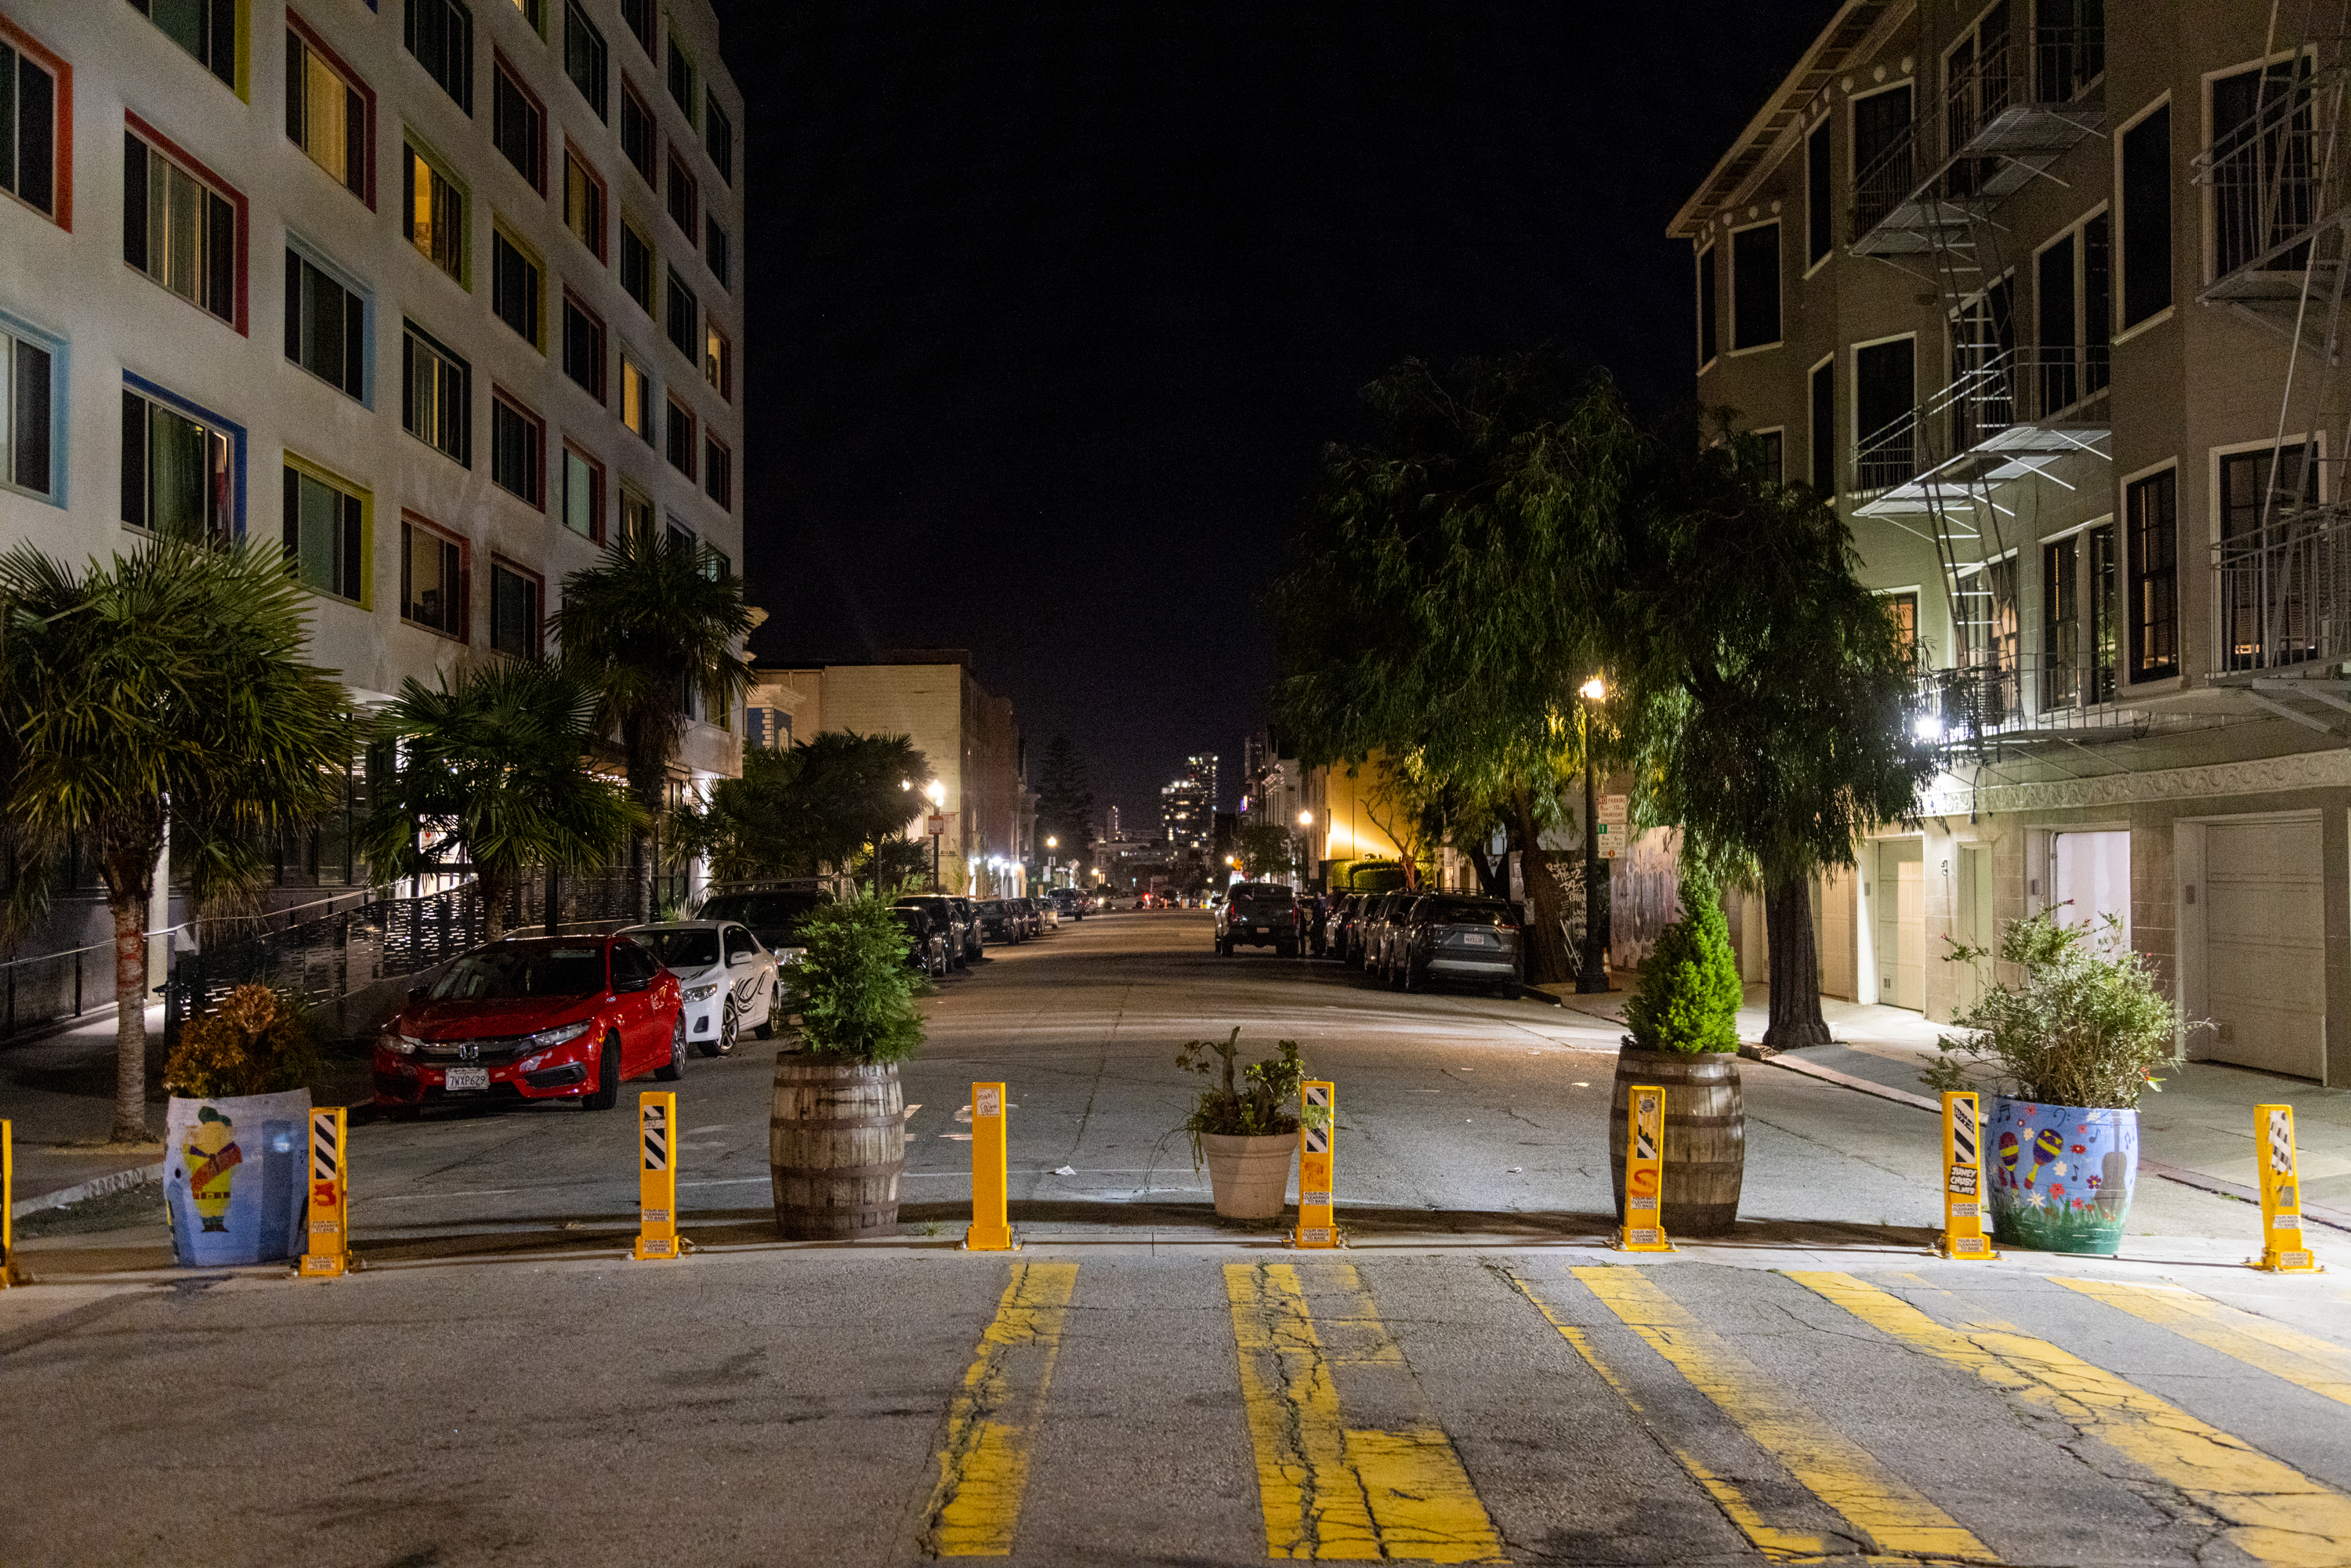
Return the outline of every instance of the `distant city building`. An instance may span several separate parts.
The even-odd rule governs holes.
[[[1188,776],[1173,780],[1162,789],[1162,841],[1167,846],[1205,851],[1208,842],[1213,810],[1213,796],[1195,777]]]
[[[1220,803],[1219,770],[1220,759],[1217,753],[1190,756],[1186,761],[1184,778],[1199,789],[1212,810]]]
[[[1120,810],[1115,804],[1107,808],[1107,838],[1113,841],[1120,840],[1122,835]]]

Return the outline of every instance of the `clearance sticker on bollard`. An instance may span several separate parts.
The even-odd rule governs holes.
[[[310,1119],[311,1157],[308,1208],[308,1240],[297,1271],[299,1278],[331,1278],[343,1276],[350,1265],[348,1242],[348,1185],[346,1176],[347,1111],[340,1107],[313,1109]]]
[[[1664,1092],[1661,1086],[1633,1086],[1629,1092],[1624,1222],[1612,1243],[1614,1249],[1644,1252],[1667,1252],[1677,1250],[1666,1235],[1661,1220],[1663,1119]]]
[[[1343,1244],[1343,1236],[1335,1223],[1333,1210],[1334,1160],[1332,1149],[1335,1113],[1335,1085],[1332,1082],[1315,1081],[1301,1084],[1300,1218],[1290,1239],[1294,1247],[1303,1249],[1334,1249]]]
[[[1937,1249],[1944,1258],[1986,1260],[1997,1258],[1982,1230],[1983,1181],[1979,1095],[1972,1092],[1954,1092],[1942,1094],[1946,1178],[1944,1184],[1945,1226],[1937,1241]]]
[[[2249,1265],[2268,1272],[2324,1272],[2304,1243],[2300,1209],[2300,1187],[2292,1106],[2283,1104],[2263,1104],[2254,1107],[2256,1145],[2262,1150],[2261,1202],[2263,1229],[2263,1253],[2259,1260],[2248,1260]]]
[[[637,1260],[679,1258],[682,1249],[676,1231],[675,1174],[672,1154],[676,1096],[674,1092],[642,1092],[640,1097],[641,1167],[641,1229],[631,1256]]]
[[[1008,1185],[1006,1084],[973,1082],[970,1099],[973,1199],[973,1217],[962,1247],[967,1250],[1011,1250],[1019,1248],[1008,1224]]]
[[[0,1289],[6,1289],[21,1282],[16,1270],[13,1235],[13,1145],[11,1122],[0,1119]]]

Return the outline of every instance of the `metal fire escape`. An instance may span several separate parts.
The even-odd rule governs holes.
[[[2043,3],[2040,26],[2022,34],[2008,26],[2009,6],[1998,7],[1943,58],[1940,84],[1927,77],[1927,105],[1855,177],[1852,254],[1881,258],[1930,284],[1948,329],[1949,379],[1934,398],[1860,435],[1857,514],[1883,519],[1932,540],[1956,645],[1932,695],[1947,739],[1979,751],[2025,728],[2072,723],[2098,698],[2100,672],[2081,666],[2085,650],[2026,652],[2017,602],[2018,575],[2031,531],[2017,516],[2017,486],[2040,476],[2064,485],[2054,470],[2077,459],[2110,462],[2106,346],[2095,329],[2084,343],[2040,346],[2020,341],[2011,238],[2000,217],[2006,200],[2043,177],[2064,153],[2104,130],[2104,34],[2099,0]],[[2063,706],[2044,699],[2060,688],[2071,694]]]

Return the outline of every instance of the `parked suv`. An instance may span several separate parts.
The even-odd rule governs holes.
[[[1294,957],[1299,953],[1301,915],[1293,890],[1283,884],[1267,883],[1240,883],[1233,884],[1215,915],[1215,941],[1217,953],[1230,956],[1238,945],[1273,946],[1279,956]]]
[[[977,936],[976,930],[967,930],[963,910],[958,907],[964,901],[939,894],[908,894],[896,900],[893,907],[919,909],[927,913],[944,939],[950,967],[964,967],[972,950],[970,944]]]
[[[977,906],[983,936],[1007,945],[1016,945],[1027,937],[1027,923],[1015,900],[989,899],[980,901]]]
[[[1437,979],[1458,981],[1488,988],[1499,996],[1517,997],[1523,963],[1518,914],[1509,903],[1487,897],[1463,894],[1437,894],[1422,897],[1395,926],[1390,941],[1392,983],[1407,991],[1420,991]]]
[[[1394,956],[1394,940],[1402,921],[1420,894],[1400,888],[1377,896],[1365,921],[1363,938],[1364,956],[1363,965],[1364,971],[1383,982],[1389,981]]]
[[[945,895],[954,906],[962,926],[963,959],[965,963],[984,956],[985,937],[974,899],[960,895]]]

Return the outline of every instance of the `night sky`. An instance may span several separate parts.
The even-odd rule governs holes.
[[[1120,804],[1129,829],[1155,822],[1157,789],[1193,750],[1223,754],[1228,810],[1241,736],[1261,721],[1273,656],[1260,596],[1280,568],[1324,443],[1360,434],[1359,388],[1398,358],[1499,352],[1550,341],[1610,370],[1647,404],[1691,396],[1690,263],[1663,226],[1836,8],[1833,0],[1690,5],[1245,0],[1238,4],[717,0],[727,62],[747,101],[747,575],[771,619],[754,642],[762,661],[856,661],[921,644],[970,648],[981,684],[1013,699],[1035,757],[1061,732],[1088,758],[1100,805]]]

